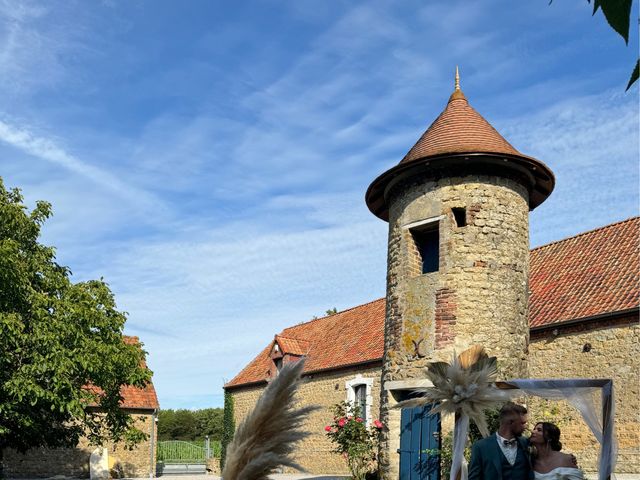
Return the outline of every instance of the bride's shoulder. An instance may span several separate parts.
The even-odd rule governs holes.
[[[571,467],[576,468],[578,467],[576,458],[573,454],[569,454],[563,453],[558,452],[558,466],[561,467]]]

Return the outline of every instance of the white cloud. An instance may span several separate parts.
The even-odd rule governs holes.
[[[638,214],[639,195],[638,186],[640,179],[637,153],[639,148],[638,133],[639,123],[637,101],[633,94],[610,91],[602,94],[570,97],[530,115],[500,121],[506,126],[503,133],[521,152],[534,156],[547,164],[556,175],[556,188],[547,201],[533,212],[531,233],[533,246],[556,240]]]
[[[109,190],[143,208],[149,208],[160,203],[157,198],[124,182],[109,172],[81,160],[58,146],[54,140],[34,134],[29,129],[13,125],[5,121],[0,120],[0,141],[4,142],[25,153],[60,166],[89,180]]]

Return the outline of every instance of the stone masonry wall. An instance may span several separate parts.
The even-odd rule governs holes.
[[[529,243],[528,226],[528,193],[520,183],[509,179],[487,176],[466,176],[434,180],[419,178],[395,187],[390,193],[387,304],[385,327],[385,358],[383,368],[384,382],[421,378],[427,363],[436,360],[449,360],[453,351],[459,352],[474,344],[484,345],[489,353],[498,357],[500,373],[505,377],[523,377],[527,376]],[[422,275],[411,230],[407,225],[439,217],[439,271]],[[382,466],[386,478],[397,478],[398,455],[390,444],[399,433],[390,429],[384,440]],[[394,401],[385,390],[382,400],[382,421],[392,426],[399,423],[399,411],[387,408]],[[457,226],[452,208],[465,208],[466,226]]]
[[[77,448],[59,449],[52,449],[40,448],[30,450],[23,454],[11,450],[5,451],[5,471],[8,478],[44,478],[58,476],[77,478],[89,478],[89,457],[96,447],[89,445],[87,440],[83,438]],[[150,470],[155,472],[155,460],[151,470],[150,461],[150,437],[130,450],[126,449],[124,445],[110,443],[106,445],[109,452],[110,465],[114,465],[112,472],[112,478],[135,477],[149,477]],[[146,414],[134,414],[137,428],[150,435],[152,428],[156,428],[152,420],[152,415]],[[153,435],[157,442],[157,431]],[[156,456],[154,451],[154,461]]]
[[[570,328],[559,328],[555,336],[552,329],[538,333],[532,332],[529,361],[530,375],[535,378],[612,378],[614,383],[615,421],[619,450],[616,473],[640,473],[640,328],[637,314],[620,320],[586,324]],[[574,453],[582,467],[595,472],[598,452],[598,444],[578,412],[563,402],[553,402],[533,401],[530,406],[530,423],[546,417],[561,427],[563,450]]]
[[[379,407],[381,367],[377,366],[364,366],[332,372],[325,372],[303,377],[303,382],[298,391],[299,405],[304,406],[313,404],[322,406],[319,410],[311,414],[305,423],[304,429],[312,434],[301,442],[296,451],[295,460],[307,470],[316,474],[348,474],[346,463],[342,457],[332,452],[333,445],[325,434],[324,427],[332,422],[333,416],[331,408],[334,404],[347,400],[347,383],[356,380],[359,376],[364,379],[372,379],[371,398],[371,417],[367,420],[372,421],[378,418]],[[255,386],[231,390],[234,400],[234,407],[236,426],[244,419],[253,408],[265,386]]]

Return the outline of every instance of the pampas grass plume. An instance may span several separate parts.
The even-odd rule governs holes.
[[[285,365],[277,376],[268,386],[259,399],[254,409],[238,428],[231,443],[228,448],[228,452],[222,476],[223,480],[267,480],[269,475],[275,472],[278,466],[288,466],[303,471],[301,467],[294,462],[292,455],[296,443],[309,435],[300,429],[307,415],[319,407],[313,406],[296,408],[294,404],[296,392],[304,364],[304,360]]]

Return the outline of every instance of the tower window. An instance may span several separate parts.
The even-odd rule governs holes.
[[[457,227],[462,227],[466,226],[466,209],[463,207],[455,207],[451,209],[454,217],[455,222]]]
[[[423,274],[439,271],[439,222],[434,222],[420,228],[415,228],[410,230],[412,236],[419,255]]]

